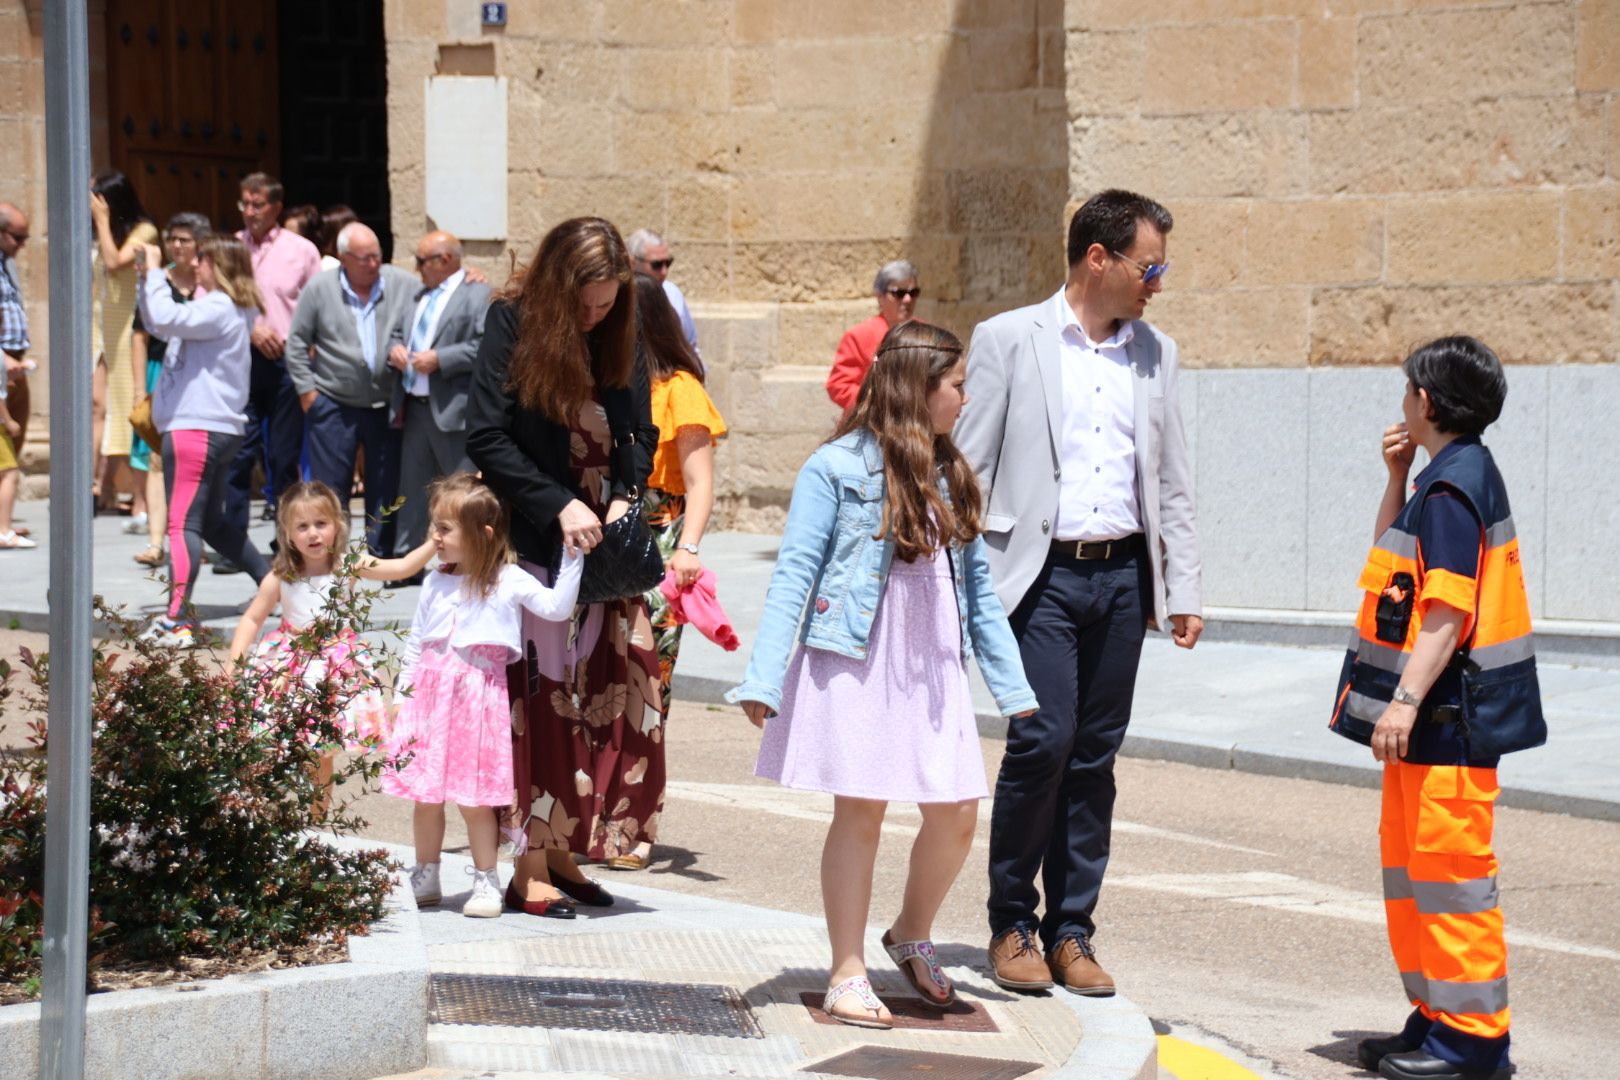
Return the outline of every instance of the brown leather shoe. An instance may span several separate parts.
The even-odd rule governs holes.
[[[1096,960],[1094,950],[1086,940],[1074,937],[1063,938],[1047,961],[1053,979],[1071,992],[1083,996],[1106,997],[1115,995],[1115,985],[1112,979]]]
[[[1019,991],[1033,991],[1050,989],[1053,984],[1048,966],[1043,959],[1033,931],[1023,926],[1016,926],[994,937],[990,942],[988,953],[994,981],[1003,988]]]

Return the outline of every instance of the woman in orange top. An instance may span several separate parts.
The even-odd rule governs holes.
[[[702,365],[685,337],[677,315],[658,281],[647,274],[636,274],[636,309],[640,341],[651,382],[651,417],[659,429],[659,440],[644,497],[645,516],[678,586],[692,585],[703,571],[698,549],[714,505],[714,447],[727,432],[726,425],[706,392]],[[660,670],[662,720],[666,731],[670,705],[670,686],[682,634],[661,591],[655,587],[647,592]],[[649,863],[659,814],[648,816],[639,845],[630,853],[607,860],[612,869],[640,870]],[[661,815],[664,793],[659,791],[656,804]]]

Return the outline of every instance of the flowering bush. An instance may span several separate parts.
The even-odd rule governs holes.
[[[337,851],[313,834],[318,827],[351,834],[364,826],[345,802],[327,808],[317,774],[323,748],[342,742],[341,717],[348,698],[376,687],[371,668],[304,679],[274,678],[243,664],[223,671],[207,652],[174,650],[140,640],[134,626],[98,603],[98,615],[113,631],[95,652],[92,718],[90,891],[92,914],[91,960],[162,960],[184,956],[216,957],[344,940],[381,916],[393,869],[383,851]],[[38,971],[45,820],[45,698],[49,657],[24,653],[21,659],[32,674],[33,754],[17,754],[0,764],[0,980],[25,981]],[[370,595],[339,585],[321,619],[298,638],[297,647],[315,655],[340,632],[363,627]],[[333,776],[369,787],[383,766],[374,756],[356,755]],[[0,696],[13,673],[0,669]]]

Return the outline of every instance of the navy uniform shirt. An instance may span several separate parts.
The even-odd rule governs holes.
[[[1476,583],[1466,613],[1469,617],[1465,633],[1471,628],[1483,538],[1481,522],[1466,501],[1441,485],[1430,491],[1420,512],[1418,534],[1418,563],[1423,574],[1442,569],[1453,575],[1447,600],[1455,600],[1455,579],[1463,579]],[[1416,764],[1470,765],[1477,767],[1495,767],[1499,758],[1470,757],[1463,733],[1452,723],[1436,724],[1420,720],[1413,730],[1406,761]],[[1443,670],[1424,699],[1427,706],[1459,704],[1461,699],[1460,671],[1454,662]],[[1447,444],[1417,478],[1413,486],[1422,487],[1431,471],[1463,445],[1480,443],[1478,436],[1462,436]],[[1417,583],[1417,604],[1422,605],[1431,602],[1422,580]]]

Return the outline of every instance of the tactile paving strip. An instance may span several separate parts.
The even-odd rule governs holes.
[[[435,1023],[572,1029],[637,1033],[702,1035],[759,1039],[765,1037],[747,1002],[732,986],[514,976],[434,974],[431,979],[430,1022]]]
[[[864,1078],[864,1080],[905,1080],[925,1075],[929,1080],[1015,1080],[1041,1067],[1034,1063],[872,1046],[863,1046],[829,1059],[805,1066],[801,1071],[821,1074]]]

